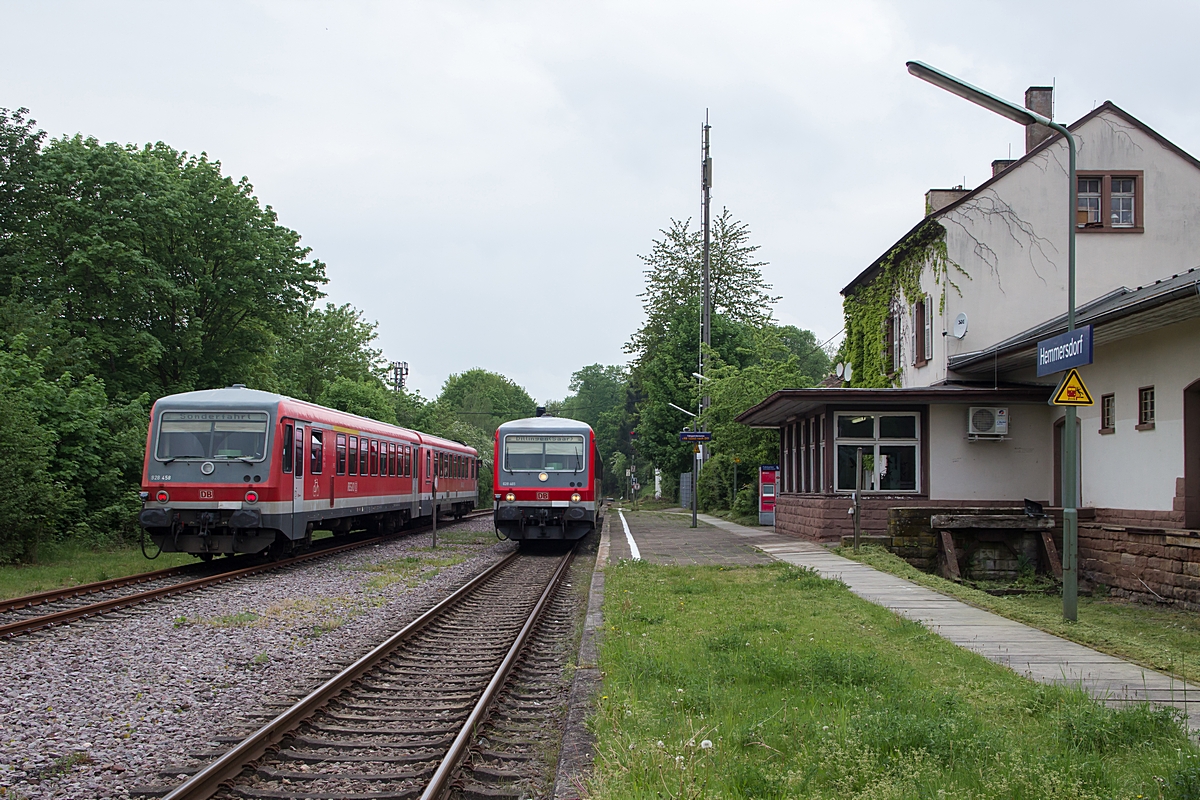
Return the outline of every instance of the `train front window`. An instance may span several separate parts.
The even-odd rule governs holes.
[[[264,459],[267,439],[268,414],[259,412],[163,412],[160,420],[156,454],[157,460],[165,462],[180,459],[234,459],[257,462]]]
[[[510,472],[527,471],[538,471],[579,472],[585,468],[583,436],[525,435],[512,434],[505,437],[504,444],[504,459],[505,469]]]

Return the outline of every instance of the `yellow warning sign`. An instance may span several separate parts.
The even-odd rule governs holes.
[[[1070,369],[1060,383],[1051,400],[1051,405],[1068,406],[1093,406],[1094,401],[1076,369]]]

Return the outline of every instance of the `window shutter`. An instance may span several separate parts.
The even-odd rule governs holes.
[[[926,361],[932,361],[933,357],[933,318],[932,299],[930,296],[926,296],[923,301],[924,309],[924,340],[923,345],[924,357]]]
[[[919,304],[915,303],[910,305],[909,314],[912,325],[912,344],[910,358],[910,363],[916,365],[919,355],[922,351],[921,344],[922,323],[919,314]]]
[[[902,356],[901,319],[899,312],[893,316],[893,332],[892,339],[894,347],[893,358],[893,372],[898,371],[903,363]]]

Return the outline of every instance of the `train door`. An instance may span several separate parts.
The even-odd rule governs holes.
[[[289,533],[292,538],[300,538],[304,536],[307,524],[304,506],[305,492],[305,467],[307,459],[306,434],[305,427],[302,422],[296,421],[294,431],[294,442],[292,450],[294,457],[293,484],[292,489],[292,529]]]

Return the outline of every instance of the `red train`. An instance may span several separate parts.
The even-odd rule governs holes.
[[[437,513],[461,516],[477,505],[478,452],[466,445],[278,395],[238,386],[179,394],[159,399],[152,408],[142,485],[144,505],[138,521],[163,551],[192,553],[207,559],[217,554],[272,552],[281,556],[310,543],[314,528],[342,533],[364,529],[386,532],[400,529],[411,520]]]
[[[520,541],[581,538],[601,524],[600,509],[602,463],[597,452],[594,431],[585,423],[568,419],[537,417],[504,423],[496,431],[494,478],[494,519],[497,530],[507,538]]]

